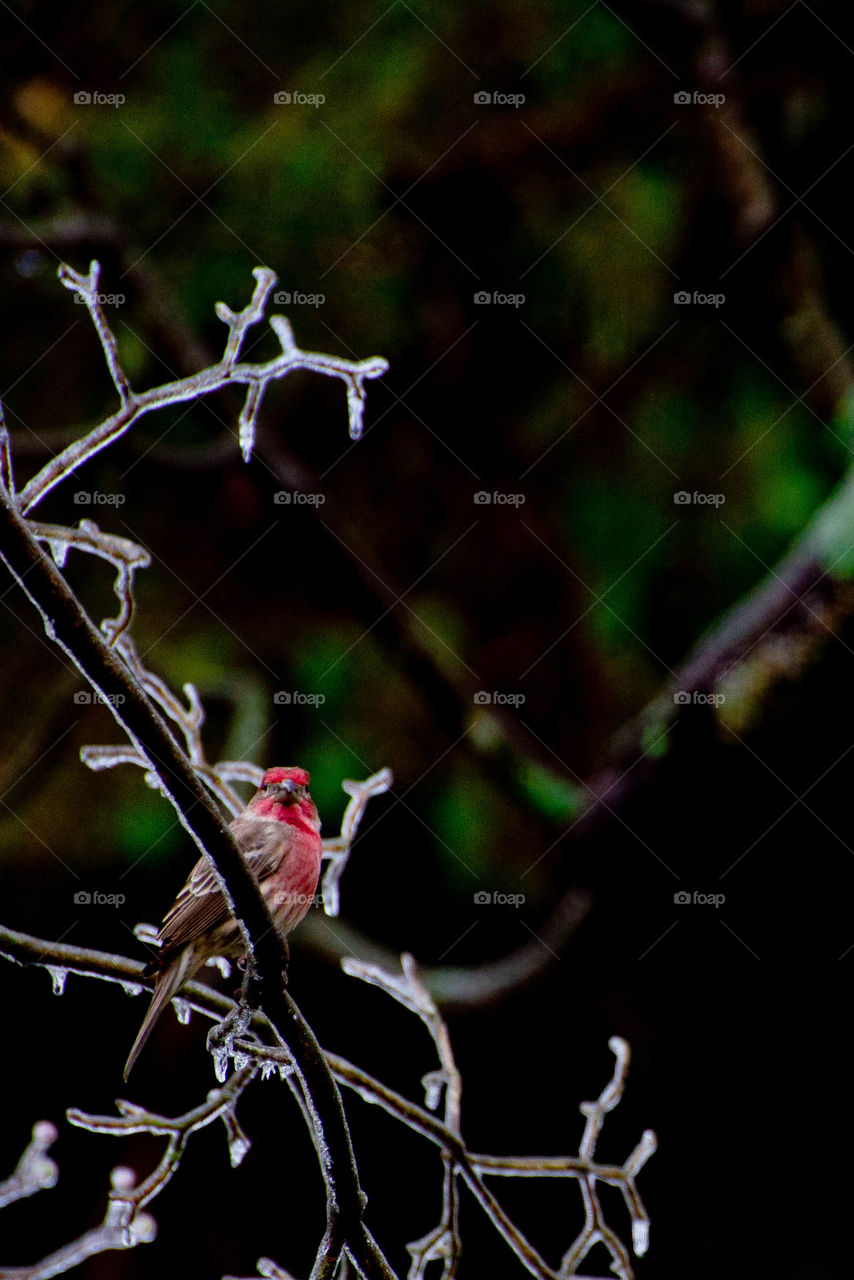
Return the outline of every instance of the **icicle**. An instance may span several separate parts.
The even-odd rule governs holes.
[[[358,440],[362,437],[365,395],[363,386],[354,380],[347,383],[347,394],[350,437],[354,440]]]
[[[248,463],[251,458],[255,442],[257,413],[263,396],[264,388],[263,383],[251,383],[248,388],[245,402],[239,418],[239,443],[244,461]]]
[[[219,1083],[225,1083],[227,1076],[228,1060],[229,1056],[227,1048],[221,1047],[217,1047],[213,1052],[213,1060],[215,1075]]]
[[[177,1019],[181,1025],[188,1025],[191,1015],[191,1008],[189,1003],[184,997],[174,997],[172,1003]]]
[[[323,908],[326,915],[330,917],[335,917],[339,914],[340,904],[340,900],[338,879],[327,875],[322,882],[321,888],[323,903]]]
[[[643,1256],[647,1251],[649,1240],[649,1222],[644,1219],[634,1220],[632,1226],[632,1232],[634,1252],[638,1256]]]
[[[48,545],[57,567],[62,568],[65,566],[68,550],[68,544],[66,541],[54,540],[49,540]]]
[[[68,971],[62,967],[49,965],[46,967],[51,976],[53,985],[53,994],[59,996],[63,994]]]
[[[250,1148],[250,1142],[242,1132],[237,1131],[230,1136],[228,1144],[229,1148],[229,1154],[231,1165],[236,1168],[242,1161]]]
[[[441,1098],[442,1089],[446,1082],[445,1075],[440,1069],[426,1074],[422,1078],[421,1083],[425,1090],[425,1105],[429,1110],[434,1111],[438,1108]]]

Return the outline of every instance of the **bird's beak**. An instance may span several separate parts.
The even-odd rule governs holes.
[[[300,793],[303,789],[291,779],[287,779],[278,785],[277,798],[282,804],[292,804],[297,802],[300,798]]]

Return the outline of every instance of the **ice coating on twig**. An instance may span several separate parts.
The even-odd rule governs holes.
[[[0,400],[0,483],[10,494],[14,494],[14,483],[10,447],[10,438],[2,403]]]
[[[94,1116],[75,1109],[68,1110],[67,1118],[74,1125],[92,1132],[124,1136],[140,1133],[149,1133],[167,1139],[163,1156],[147,1178],[137,1186],[135,1172],[125,1169],[115,1169],[108,1210],[103,1226],[65,1248],[86,1248],[75,1261],[106,1248],[126,1248],[154,1238],[154,1221],[142,1210],[160,1193],[178,1169],[188,1141],[192,1133],[220,1119],[225,1123],[231,1164],[239,1163],[248,1148],[248,1142],[237,1121],[235,1111],[238,1100],[258,1069],[252,1064],[233,1075],[223,1088],[210,1091],[205,1102],[181,1116],[170,1118],[149,1111],[125,1100],[116,1100],[119,1116]],[[74,1264],[70,1262],[49,1274],[56,1274]]]
[[[56,485],[72,477],[76,468],[128,431],[141,417],[170,405],[191,402],[229,386],[244,385],[248,388],[240,444],[246,458],[254,447],[256,415],[262,394],[270,382],[280,380],[298,368],[343,380],[347,388],[349,432],[354,439],[361,435],[365,393],[364,382],[384,375],[389,365],[381,356],[358,361],[298,349],[289,324],[281,317],[272,316],[269,321],[281,345],[281,354],[262,364],[238,361],[247,329],[263,320],[269,294],[276,281],[275,273],[263,266],[253,269],[256,285],[248,306],[237,312],[219,301],[214,309],[229,331],[223,357],[218,363],[189,376],[142,392],[134,392],[121,366],[115,337],[100,307],[98,289],[101,266],[94,260],[86,276],[63,264],[58,271],[64,287],[76,292],[89,311],[120,401],[119,409],[55,456],[28,482],[20,494],[22,512],[27,513]],[[11,492],[11,471],[4,461],[3,439],[0,431],[0,478],[7,475]]]
[[[45,1280],[72,1269],[93,1255],[112,1250],[124,1250],[142,1243],[150,1243],[155,1239],[157,1230],[155,1220],[146,1212],[128,1212],[129,1197],[133,1195],[135,1176],[134,1171],[120,1166],[113,1170],[111,1177],[111,1190],[104,1218],[101,1224],[78,1237],[32,1265],[8,1269],[0,1267],[0,1275],[15,1277],[15,1280]]]
[[[58,1179],[58,1165],[46,1153],[57,1138],[57,1131],[54,1125],[48,1121],[40,1121],[33,1126],[31,1140],[22,1154],[12,1175],[0,1184],[0,1208],[45,1189],[55,1186]]]
[[[647,1130],[623,1166],[602,1165],[594,1152],[605,1115],[620,1102],[628,1068],[628,1045],[616,1037],[610,1042],[617,1061],[613,1077],[596,1102],[581,1105],[586,1127],[577,1157],[508,1157],[480,1155],[468,1151],[461,1133],[461,1082],[445,1024],[418,975],[412,956],[403,955],[401,975],[351,960],[346,971],[380,987],[425,1023],[440,1063],[421,1077],[425,1105],[411,1102],[334,1054],[325,1055],[337,1079],[439,1147],[443,1164],[442,1209],[438,1225],[410,1245],[410,1280],[433,1280],[439,1262],[443,1280],[454,1280],[462,1248],[458,1222],[458,1182],[462,1179],[483,1211],[528,1271],[541,1280],[572,1280],[593,1245],[601,1242],[610,1253],[612,1273],[629,1280],[632,1274],[628,1250],[606,1222],[596,1189],[602,1181],[619,1188],[630,1213],[635,1254],[647,1248],[649,1221],[635,1186],[635,1176],[655,1149],[655,1136]],[[301,367],[345,382],[350,436],[362,434],[366,380],[383,375],[388,365],[378,358],[355,362],[300,350],[285,316],[268,318],[282,351],[266,364],[239,362],[248,328],[261,322],[276,276],[264,267],[254,270],[255,288],[248,305],[238,312],[219,302],[215,311],[229,330],[221,362],[192,376],[136,393],[121,367],[117,345],[98,301],[99,267],[93,261],[87,276],[63,267],[60,279],[84,301],[94,324],[119,401],[118,410],[47,463],[10,504],[25,514],[90,458],[127,432],[143,415],[235,385],[246,388],[239,423],[239,445],[247,461],[255,446],[264,392],[270,383]],[[158,1116],[126,1101],[117,1102],[118,1117],[98,1117],[70,1111],[70,1122],[96,1133],[154,1133],[167,1140],[166,1150],[153,1172],[137,1187],[134,1171],[116,1168],[104,1223],[40,1262],[14,1273],[32,1280],[56,1274],[105,1249],[130,1247],[155,1237],[155,1221],[143,1210],[176,1172],[192,1132],[222,1118],[232,1165],[242,1161],[249,1144],[234,1115],[236,1101],[255,1073],[283,1078],[299,1103],[327,1173],[332,1165],[318,1109],[288,1053],[254,1039],[257,1020],[240,1010],[213,1045],[222,1088],[211,1091],[206,1102],[176,1120]],[[29,533],[47,547],[61,570],[71,549],[104,559],[114,567],[118,615],[101,623],[103,634],[143,690],[177,730],[193,768],[229,815],[240,813],[244,804],[233,783],[259,784],[263,770],[245,762],[208,763],[202,741],[204,709],[195,685],[185,684],[180,697],[142,663],[132,640],[135,571],[150,563],[146,550],[83,519],[77,529],[28,520]],[[574,1177],[584,1198],[585,1225],[555,1272],[514,1224],[486,1184],[488,1177]],[[325,910],[338,913],[339,884],[368,799],[390,788],[391,774],[383,769],[363,781],[342,783],[350,798],[338,836],[323,842],[327,865],[322,887]],[[27,961],[48,968],[58,993],[69,971],[119,982],[128,993],[140,991],[139,965],[115,956],[112,967],[83,949],[45,945]],[[44,1122],[2,1191],[18,1178],[14,1198],[53,1184],[56,1167],[44,1154],[56,1131]],[[169,795],[135,737],[126,745],[85,747],[80,755],[91,769],[103,769],[130,762],[144,769],[147,783]],[[8,494],[14,494],[8,433],[0,411],[0,483]],[[211,1015],[213,993],[202,988],[175,1001],[180,1019],[193,1007]],[[259,1274],[290,1280],[288,1272],[268,1259],[260,1259]],[[55,637],[49,608],[36,601],[48,636]],[[343,1280],[350,1270],[345,1251],[335,1266],[336,1280]],[[29,1153],[40,1175],[17,1176]],[[60,645],[72,661],[81,665],[65,644]],[[229,1058],[236,1069],[226,1082]],[[181,810],[178,817],[193,835]]]
[[[334,917],[338,915],[340,903],[339,882],[348,860],[356,834],[368,800],[387,791],[393,783],[391,770],[384,768],[363,781],[343,780],[340,786],[351,797],[343,815],[339,836],[323,840],[323,855],[330,861],[321,884],[324,909],[327,915]]]
[[[505,1158],[471,1154],[465,1147],[460,1130],[461,1080],[454,1059],[446,1025],[426,988],[419,982],[414,959],[405,953],[401,958],[402,974],[390,973],[378,966],[351,959],[341,961],[345,972],[382,989],[423,1021],[436,1048],[441,1066],[421,1077],[429,1110],[437,1109],[444,1088],[444,1123],[447,1139],[441,1146],[444,1170],[442,1211],[438,1225],[421,1238],[406,1245],[412,1258],[407,1280],[425,1280],[429,1263],[442,1262],[442,1280],[453,1280],[457,1273],[462,1246],[458,1228],[458,1180],[461,1175],[524,1266],[540,1280],[574,1280],[579,1266],[596,1244],[601,1242],[611,1255],[611,1270],[623,1280],[632,1280],[634,1274],[627,1248],[605,1220],[596,1185],[603,1181],[620,1188],[630,1216],[634,1254],[643,1255],[649,1243],[649,1219],[635,1185],[635,1176],[656,1148],[655,1134],[647,1130],[623,1166],[603,1166],[596,1161],[595,1147],[606,1114],[617,1106],[624,1090],[630,1055],[628,1043],[615,1036],[608,1043],[616,1059],[614,1074],[596,1102],[580,1104],[586,1122],[577,1157],[541,1157]],[[527,1177],[559,1176],[577,1179],[585,1211],[585,1225],[563,1257],[559,1271],[553,1271],[507,1215],[482,1180],[484,1176]],[[362,1079],[356,1086],[363,1097],[395,1111],[387,1091],[377,1094]],[[396,1105],[407,1104],[395,1096]]]
[[[620,1190],[630,1215],[632,1247],[637,1256],[649,1246],[649,1220],[634,1181],[656,1146],[655,1134],[646,1130],[623,1166],[599,1162],[594,1151],[604,1119],[620,1102],[629,1066],[629,1047],[617,1036],[609,1043],[616,1060],[614,1074],[596,1101],[583,1103],[584,1131],[578,1154],[565,1156],[501,1156],[472,1152],[465,1143],[460,1126],[461,1086],[444,1023],[429,993],[421,983],[412,957],[404,955],[400,974],[350,959],[345,970],[379,987],[426,1022],[441,1064],[421,1077],[427,1105],[442,1107],[440,1115],[399,1094],[352,1063],[328,1051],[326,1057],[335,1078],[370,1104],[380,1106],[398,1121],[438,1147],[443,1161],[442,1214],[436,1227],[410,1245],[410,1278],[426,1280],[429,1263],[441,1263],[445,1280],[455,1277],[461,1246],[456,1218],[457,1184],[461,1178],[486,1216],[529,1273],[539,1280],[582,1280],[578,1268],[597,1242],[612,1254],[611,1275],[632,1276],[629,1252],[604,1217],[596,1188],[604,1182]],[[486,1182],[493,1177],[576,1179],[587,1206],[584,1228],[570,1248],[559,1271],[551,1268],[502,1207]],[[253,1068],[266,1078],[277,1071],[290,1087],[322,1153],[323,1147],[318,1115],[304,1094],[301,1079],[286,1048],[263,1043],[257,1036],[273,1031],[261,1014],[254,1015],[248,1035],[231,1037],[230,1050],[237,1070],[224,1088],[230,1091],[242,1072]],[[26,961],[45,967],[61,962],[70,972],[124,982],[128,960],[61,944],[14,934],[0,926],[0,954],[18,963]],[[129,1102],[117,1103],[121,1118],[86,1118],[90,1127],[130,1130],[151,1121],[149,1113]],[[220,998],[202,988],[187,998],[207,1017],[220,1018]],[[223,1094],[217,1090],[210,1097],[219,1106]],[[236,1146],[230,1154],[239,1154],[241,1147],[235,1131]],[[439,1275],[433,1266],[428,1280]]]
[[[127,404],[132,396],[129,382],[119,363],[116,340],[103,314],[99,298],[100,264],[93,259],[88,275],[84,276],[65,264],[61,264],[58,270],[59,279],[66,288],[77,293],[85,305],[91,317],[103,349],[110,374],[123,406]]]
[[[150,563],[149,553],[127,538],[102,532],[92,520],[82,519],[76,529],[50,524],[46,524],[32,520],[29,524],[34,536],[48,545],[57,567],[64,567],[69,548],[98,556],[112,564],[117,571],[114,583],[114,591],[120,605],[118,616],[101,622],[101,628],[112,646],[131,624],[134,612],[133,575],[137,569],[148,567]]]

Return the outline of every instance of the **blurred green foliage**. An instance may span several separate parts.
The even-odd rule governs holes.
[[[454,681],[525,692],[532,762],[518,784],[546,823],[578,811],[580,778],[600,761],[611,734],[646,702],[695,638],[785,551],[846,469],[849,413],[831,397],[825,425],[797,398],[824,373],[821,324],[810,298],[794,298],[780,327],[769,323],[774,273],[799,250],[784,224],[754,249],[724,207],[733,194],[708,130],[747,128],[739,116],[675,108],[664,46],[605,6],[516,3],[494,12],[463,6],[292,5],[276,10],[116,4],[70,19],[37,2],[19,7],[28,24],[47,34],[40,48],[18,29],[0,161],[13,227],[95,213],[116,225],[122,254],[94,241],[66,249],[33,237],[26,261],[10,252],[3,267],[7,313],[23,317],[1,355],[12,431],[79,430],[111,407],[97,343],[54,278],[55,257],[105,259],[105,287],[128,294],[115,319],[122,360],[137,386],[174,376],[176,355],[145,314],[135,271],[155,271],[153,286],[179,325],[189,324],[216,353],[223,339],[213,302],[244,305],[256,263],[274,267],[283,290],[324,295],[323,305],[290,308],[298,342],[312,349],[389,357],[392,373],[370,388],[366,439],[354,450],[346,439],[341,391],[304,376],[270,393],[261,429],[320,478],[340,543],[343,515],[362,538],[348,561],[316,522],[270,504],[275,483],[262,462],[202,463],[205,447],[235,421],[234,403],[175,409],[135,427],[135,437],[92,466],[88,481],[128,492],[122,519],[156,554],[140,591],[139,633],[155,667],[176,686],[193,679],[209,704],[211,753],[309,761],[322,811],[341,813],[340,778],[390,763],[406,789],[426,775],[449,745],[381,623],[386,579],[413,644]],[[470,764],[456,772],[449,757],[424,790],[424,817],[439,838],[429,853],[453,883],[461,859],[486,876],[525,858],[508,844],[506,815]],[[812,112],[766,124],[771,147],[784,143],[795,176],[827,130],[837,88],[792,71],[791,98],[823,94]],[[118,802],[113,838],[130,861],[150,841],[171,848],[138,781]],[[523,492],[524,507],[477,509],[471,499],[477,489]],[[284,709],[272,701],[279,687],[323,692],[322,707]],[[476,305],[479,288],[525,294],[521,308]],[[726,293],[723,307],[673,304],[680,289]],[[677,490],[724,494],[722,507],[674,505]],[[125,94],[121,107],[75,104],[79,89]],[[478,105],[476,93],[523,93],[524,107]],[[824,240],[816,250],[820,270],[833,271],[840,247]],[[325,95],[321,106],[276,103],[279,92]],[[795,368],[783,338],[789,324],[808,356]],[[844,170],[825,179],[819,198],[829,207]],[[250,359],[273,350],[260,332],[247,344]],[[201,452],[173,471],[169,449]],[[58,495],[47,504],[59,519],[73,516]],[[381,594],[367,604],[360,577]]]

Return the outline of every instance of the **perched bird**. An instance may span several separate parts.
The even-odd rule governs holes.
[[[316,891],[323,856],[318,812],[309,794],[310,775],[299,767],[275,767],[265,772],[261,786],[242,814],[232,821],[229,828],[247,863],[258,882],[279,932],[286,936],[306,914]],[[209,860],[204,857],[198,861],[159,929],[159,956],[144,969],[144,976],[157,976],[151,1003],[123,1070],[125,1081],[162,1011],[185,983],[193,978],[211,956],[241,957],[245,952],[245,943],[215,879]]]

